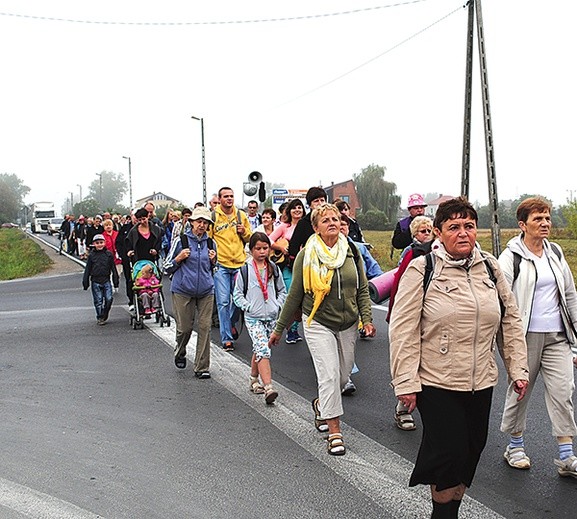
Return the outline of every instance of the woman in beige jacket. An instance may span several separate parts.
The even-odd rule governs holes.
[[[508,373],[520,398],[524,395],[528,378],[526,347],[521,321],[515,301],[496,260],[476,247],[477,212],[464,197],[441,203],[435,216],[434,229],[439,245],[431,254],[417,258],[409,266],[401,279],[389,330],[392,382],[397,397],[411,412],[417,407],[423,423],[423,438],[409,486],[428,484],[431,488],[433,507],[432,518],[456,518],[463,495],[472,482],[479,459],[486,443],[493,386],[497,384],[498,376],[495,355],[495,338],[499,330],[503,332],[504,346],[501,353]]]

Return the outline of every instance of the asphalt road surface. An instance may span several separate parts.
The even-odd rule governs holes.
[[[360,371],[354,378],[358,391],[345,400],[344,431],[348,450],[346,457],[327,456],[324,437],[313,429],[310,400],[316,394],[314,373],[305,343],[279,345],[273,350],[272,364],[279,397],[275,406],[266,406],[261,396],[248,392],[250,342],[243,332],[234,353],[226,353],[213,344],[210,380],[196,380],[190,367],[180,372],[173,365],[174,324],[168,329],[150,321],[145,330],[132,330],[122,289],[116,297],[109,324],[96,327],[90,292],[82,291],[80,272],[0,283],[0,368],[3,380],[1,437],[0,518],[171,518],[278,517],[421,518],[430,516],[430,498],[426,488],[408,489],[407,482],[420,440],[420,423],[417,432],[400,432],[392,420],[395,401],[389,382],[387,329],[382,308],[374,308],[378,337],[358,343],[357,361]],[[495,392],[489,439],[473,485],[461,508],[461,518],[574,518],[577,499],[577,480],[558,477],[552,461],[557,454],[545,408],[541,383],[533,393],[526,442],[534,466],[528,472],[509,469],[502,456],[508,438],[498,431],[506,382],[503,375]],[[193,356],[194,338],[188,353]],[[170,296],[165,301],[170,313]]]

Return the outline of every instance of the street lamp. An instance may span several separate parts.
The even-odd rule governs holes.
[[[79,200],[81,203],[82,199],[82,186],[79,184],[77,184],[77,187],[79,187]]]
[[[203,118],[200,118],[193,116],[190,118],[200,121],[201,125],[201,139],[202,161],[202,170],[203,192],[203,202],[206,206],[207,202],[206,179],[205,151],[204,134],[204,129]]]
[[[132,184],[131,175],[131,158],[126,156],[121,157],[128,160],[128,168],[129,188],[129,196],[130,210],[134,209],[133,208]]]
[[[100,173],[96,173],[97,177],[98,175],[100,179],[99,186],[99,201],[100,211],[102,211],[102,172]]]

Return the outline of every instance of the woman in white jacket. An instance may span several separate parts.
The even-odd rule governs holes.
[[[560,476],[577,477],[577,459],[573,451],[573,438],[577,432],[572,396],[575,387],[573,365],[577,366],[576,350],[577,296],[573,276],[559,246],[548,241],[551,227],[551,206],[546,200],[539,197],[531,197],[524,200],[517,208],[517,219],[522,233],[511,240],[499,258],[499,262],[517,300],[526,337],[530,378],[526,397],[519,402],[510,384],[508,389],[501,426],[502,431],[510,434],[510,442],[503,455],[510,466],[517,469],[530,469],[531,462],[525,451],[523,434],[526,427],[527,407],[536,378],[541,374],[545,388],[545,401],[552,425],[552,433],[557,439],[559,450],[559,458],[554,460]]]

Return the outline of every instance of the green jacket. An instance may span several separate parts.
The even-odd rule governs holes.
[[[356,261],[349,247],[346,259],[342,266],[335,271],[331,284],[331,288],[312,319],[335,332],[347,329],[354,325],[360,317],[364,325],[372,322],[372,313],[367,280],[361,256]],[[304,249],[299,252],[294,262],[292,283],[286,300],[276,324],[275,331],[279,335],[291,323],[297,310],[302,309],[303,314],[310,315],[313,305],[313,298],[311,293],[305,293],[303,283],[303,267]]]

